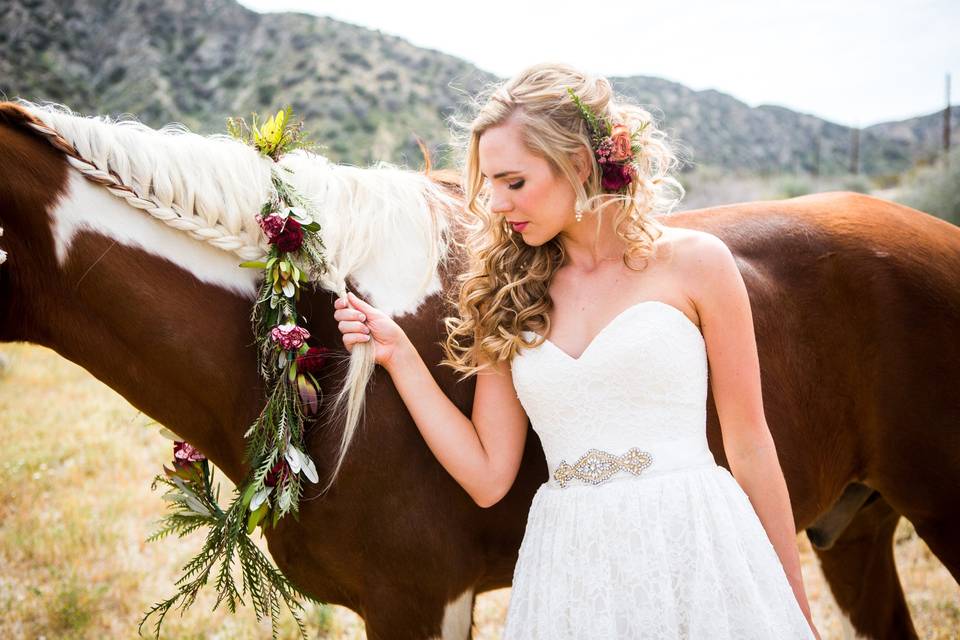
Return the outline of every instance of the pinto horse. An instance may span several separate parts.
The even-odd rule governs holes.
[[[732,205],[663,216],[664,224],[709,231],[724,240],[736,257],[751,299],[762,374],[765,411],[789,488],[797,526],[808,531],[836,600],[860,635],[872,638],[916,638],[893,560],[892,539],[898,519],[905,516],[956,579],[960,579],[960,406],[956,390],[960,377],[960,229],[917,210],[855,193],[828,193],[780,201]],[[45,111],[16,103],[0,103],[0,251],[0,340],[41,343],[82,366],[149,415],[201,449],[234,483],[245,477],[243,433],[264,404],[249,320],[258,274],[239,268],[237,255],[254,254],[260,241],[251,222],[269,180],[252,151],[147,131]],[[300,588],[320,601],[345,605],[364,617],[369,638],[469,638],[475,594],[510,584],[530,500],[548,472],[537,436],[530,430],[519,475],[507,497],[489,509],[479,508],[433,458],[387,376],[375,374],[365,396],[365,419],[345,443],[343,425],[332,417],[311,426],[307,443],[320,472],[336,477],[327,493],[306,491],[298,521],[288,517],[266,532],[270,552],[281,570]],[[463,264],[454,193],[421,174],[387,168],[354,169],[303,156],[291,164],[293,181],[321,204],[323,233],[341,281],[306,292],[300,306],[317,345],[340,346],[329,288],[346,283],[397,320],[417,346],[445,393],[469,416],[475,384],[440,366],[443,316],[452,312],[444,296]],[[726,465],[713,398],[707,395],[708,440],[719,464]],[[319,380],[327,399],[344,388],[344,366],[336,366]]]

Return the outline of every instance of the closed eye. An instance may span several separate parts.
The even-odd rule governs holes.
[[[508,185],[508,188],[515,190],[522,188],[524,185],[525,181],[524,179],[520,179],[515,182]]]

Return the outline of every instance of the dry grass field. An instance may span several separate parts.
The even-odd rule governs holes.
[[[159,436],[157,425],[83,370],[43,348],[21,345],[4,345],[0,347],[0,436],[3,442],[0,481],[0,638],[67,639],[136,638],[139,618],[153,602],[169,596],[180,566],[199,549],[199,537],[145,544],[164,508],[159,492],[150,492],[151,479],[171,457],[170,442]],[[916,625],[922,638],[943,639],[960,637],[960,588],[904,519],[896,537],[896,558]],[[164,623],[162,638],[235,640],[269,637],[269,624],[257,623],[249,609],[236,614],[211,610],[213,600],[208,592],[183,617],[173,611]],[[807,588],[823,639],[845,638],[843,624],[805,536],[798,536]],[[365,638],[362,621],[349,610],[334,606],[309,607],[306,621],[311,638]],[[475,611],[475,639],[498,639],[509,597],[508,588],[479,596]],[[292,620],[285,618],[282,638],[297,638]]]

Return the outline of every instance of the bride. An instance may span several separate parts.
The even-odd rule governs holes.
[[[425,440],[441,464],[481,508],[496,504],[515,482],[529,422],[542,441],[550,476],[534,496],[515,570],[504,638],[818,638],[803,586],[789,495],[763,412],[757,351],[748,294],[730,250],[710,233],[664,226],[655,219],[682,198],[682,189],[670,173],[678,161],[646,110],[613,99],[610,83],[565,66],[544,64],[531,67],[492,91],[471,124],[466,159],[467,212],[475,219],[466,248],[470,261],[456,296],[459,317],[447,319],[446,365],[477,379],[471,418],[462,414],[440,389],[417,351],[394,320],[351,293],[334,305],[345,348],[373,339],[376,362],[388,371]],[[708,372],[730,470],[717,465],[705,439]]]

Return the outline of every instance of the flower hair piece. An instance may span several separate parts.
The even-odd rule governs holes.
[[[625,124],[611,124],[607,118],[598,116],[587,106],[581,100],[572,89],[568,88],[568,92],[584,119],[590,132],[591,147],[601,172],[601,186],[605,191],[613,193],[621,192],[631,184],[638,171],[636,159],[641,153],[641,146],[640,136],[650,122],[643,122],[633,133]]]

